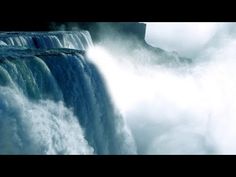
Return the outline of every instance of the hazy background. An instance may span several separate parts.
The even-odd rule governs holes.
[[[192,22],[160,22],[156,23],[147,23],[146,36],[146,40],[149,44],[153,46],[162,48],[169,51],[177,51],[180,55],[188,57],[196,57],[201,50],[216,33],[218,31],[223,27],[231,25],[228,23],[220,23]]]

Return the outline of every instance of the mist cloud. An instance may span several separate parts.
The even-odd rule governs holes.
[[[226,25],[225,23],[205,23],[203,22],[199,23],[181,22],[169,23],[165,22],[163,23],[147,23],[146,41],[150,44],[154,46],[162,48],[169,51],[176,51],[180,53],[180,55],[188,57],[196,57],[196,56],[202,49],[207,42],[212,39],[212,38],[216,32]]]
[[[129,52],[117,54],[119,50],[119,44],[121,48],[126,48],[127,41],[124,41],[114,46],[115,53],[102,47],[96,47],[91,51],[92,55],[92,61],[98,66],[104,77],[112,97],[116,105],[122,113],[125,118],[128,125],[131,129],[137,145],[138,153],[146,154],[225,154],[236,153],[236,145],[235,141],[236,135],[235,127],[236,121],[236,81],[235,77],[236,73],[236,51],[235,53],[236,39],[234,36],[234,24],[223,24],[224,26],[216,32],[211,34],[212,38],[205,43],[203,48],[199,52],[199,56],[193,65],[184,65],[180,71],[177,67],[167,67],[167,65],[152,65],[143,63],[151,58],[159,58],[146,50],[137,50],[135,53]],[[114,43],[114,41],[109,42]]]

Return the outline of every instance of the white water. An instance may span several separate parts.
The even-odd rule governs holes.
[[[7,87],[0,87],[0,127],[1,140],[0,143],[0,150],[1,154],[93,154],[93,149],[88,144],[84,137],[83,132],[80,126],[77,118],[73,115],[72,111],[68,109],[61,103],[57,103],[47,100],[36,103],[30,101],[20,93]]]
[[[191,66],[185,66],[180,70],[176,68],[170,68],[163,65],[152,65],[139,63],[139,55],[131,56],[128,52],[119,56],[115,56],[104,48],[97,46],[91,49],[89,53],[91,59],[98,67],[103,74],[113,99],[115,103],[122,113],[131,129],[136,141],[138,153],[151,154],[207,154],[211,153],[222,154],[236,154],[236,52],[235,48],[236,44],[236,39],[226,38],[216,48],[210,47],[201,52],[201,55],[195,60],[195,64]],[[142,50],[140,57],[144,55]],[[148,61],[148,51],[146,55]]]

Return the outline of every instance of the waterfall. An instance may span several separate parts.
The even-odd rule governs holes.
[[[108,154],[131,154],[136,153],[136,148],[130,132],[118,110],[115,108],[107,90],[102,76],[95,65],[89,60],[86,54],[86,50],[93,45],[89,33],[85,31],[77,32],[5,32],[0,34],[0,133],[0,153],[3,154]]]

